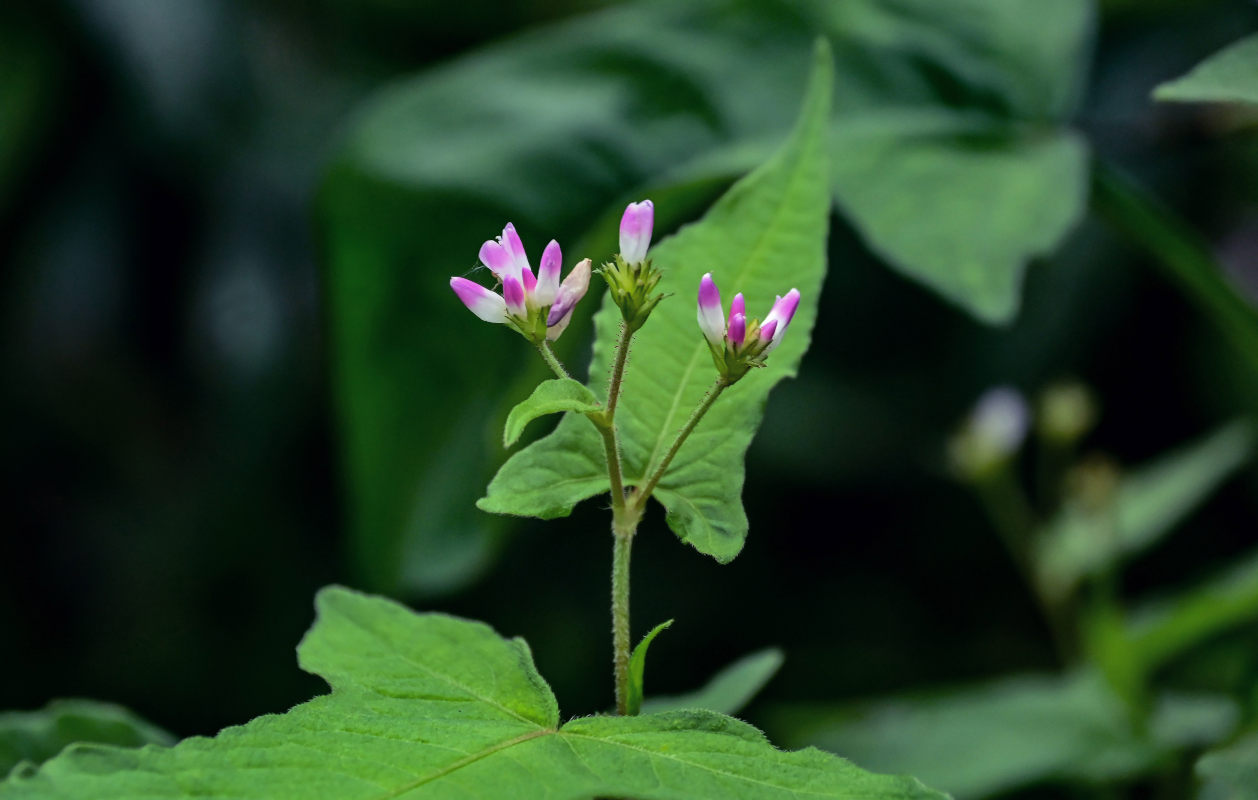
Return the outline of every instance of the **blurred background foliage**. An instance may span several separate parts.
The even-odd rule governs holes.
[[[651,195],[661,234],[690,219],[781,139],[797,108],[812,38],[829,36],[838,61],[830,267],[813,347],[797,379],[776,390],[750,457],[745,501],[752,526],[745,552],[727,568],[678,545],[656,514],[636,546],[634,601],[638,628],[677,618],[652,648],[647,693],[684,694],[748,651],[780,646],[786,663],[746,715],[791,745],[817,741],[874,768],[897,771],[968,765],[947,788],[969,797],[1135,775],[1155,767],[1169,787],[1187,787],[1191,752],[1246,728],[1258,713],[1253,552],[1258,476],[1223,423],[1258,411],[1253,306],[1258,297],[1258,126],[1245,106],[1153,104],[1151,90],[1258,26],[1258,8],[1243,0],[988,2],[981,0],[696,0],[692,2],[293,0],[17,0],[0,7],[0,250],[3,262],[4,557],[0,559],[0,709],[32,709],[62,695],[117,701],[178,735],[203,733],[299,702],[321,688],[292,663],[316,587],[336,580],[485,621],[528,640],[568,715],[609,705],[605,515],[596,502],[553,524],[491,518],[472,506],[504,455],[500,422],[543,373],[521,341],[476,321],[449,296],[446,278],[472,270],[478,245],[511,218],[533,253],[555,235],[569,260],[609,255],[622,203]],[[1148,666],[1165,692],[1138,743],[1115,698],[1117,667],[1065,673],[1050,630],[976,498],[948,475],[945,442],[984,387],[1006,382],[1031,394],[1065,375],[1084,380],[1099,398],[1099,420],[1083,444],[1125,466],[1147,465],[1189,441],[1215,443],[1168,528],[1125,550],[1119,604],[1181,593],[1232,568],[1231,581],[1197,606],[1239,609],[1178,649],[1153,636]],[[940,718],[991,731],[1037,719],[1057,739],[996,737],[961,754],[906,752],[908,742],[959,738]],[[585,365],[589,316],[560,340],[569,363]],[[926,702],[875,698],[927,692]],[[1208,763],[1230,775],[1226,751]]]

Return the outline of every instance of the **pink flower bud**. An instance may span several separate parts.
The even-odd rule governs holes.
[[[741,315],[745,318],[746,314],[745,309],[745,301],[742,293],[737,293],[732,300],[729,317],[729,326],[732,327],[733,323],[733,319],[735,315]]]
[[[653,203],[649,199],[636,203],[629,203],[622,217],[619,237],[621,258],[628,264],[638,264],[645,260],[652,236],[654,216]]]
[[[558,326],[560,334],[566,325],[573,309],[587,291],[591,274],[591,261],[587,258],[578,263],[559,287],[555,301],[551,307],[547,318],[548,338],[558,338],[558,333],[551,337],[549,329]]]
[[[526,295],[530,297],[533,293],[538,282],[531,269],[527,266],[523,268],[521,275],[521,281]]]
[[[533,298],[536,305],[540,307],[544,307],[552,304],[556,298],[560,283],[562,256],[560,246],[555,240],[551,240],[543,252],[539,267],[536,286],[533,290]]]
[[[517,274],[521,273],[526,269],[531,268],[520,238],[513,224],[508,222],[504,228],[501,240],[503,246],[514,262]]]
[[[797,310],[800,300],[800,294],[797,289],[792,288],[785,297],[779,297],[762,325],[762,329],[771,322],[775,324],[775,331],[765,352],[770,352],[778,346],[782,340],[788,326]]]
[[[507,307],[503,297],[466,278],[460,277],[452,277],[450,281],[451,288],[462,302],[478,317],[485,321],[493,323],[505,323],[507,316]]]
[[[480,260],[491,272],[500,281],[509,275],[519,276],[514,260],[506,249],[500,242],[490,240],[483,243],[479,253]]]
[[[508,276],[503,279],[503,297],[507,311],[514,316],[521,317],[526,316],[526,297],[524,288],[521,281],[512,276]]]
[[[777,320],[771,320],[761,325],[758,336],[760,341],[773,344],[773,339],[777,326]]]
[[[706,339],[714,346],[721,346],[725,330],[725,323],[719,291],[710,273],[705,273],[701,280],[698,295],[698,312],[697,317],[699,326]]]
[[[740,313],[735,313],[730,316],[728,328],[728,336],[731,343],[737,347],[742,345],[745,339],[746,331],[746,319],[744,314]]]

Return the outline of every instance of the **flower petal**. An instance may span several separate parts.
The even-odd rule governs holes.
[[[452,277],[450,281],[451,288],[462,302],[478,317],[485,321],[493,323],[505,323],[507,315],[507,308],[503,297],[468,279],[461,277]]]
[[[526,315],[526,297],[523,284],[513,276],[508,276],[503,279],[503,298],[508,312],[517,317],[522,317]]]
[[[490,240],[483,243],[480,249],[479,256],[480,260],[500,281],[509,275],[519,277],[519,273],[510,254],[500,242]]]
[[[587,292],[591,274],[591,261],[587,258],[578,263],[572,270],[559,288],[554,304],[550,308],[547,320],[548,327],[560,324]]]
[[[551,240],[545,249],[542,255],[539,268],[536,287],[533,291],[534,302],[540,307],[551,305],[555,300],[559,288],[562,259],[561,249],[557,241]]]
[[[698,295],[698,312],[697,317],[699,326],[706,339],[715,346],[721,346],[725,330],[725,321],[721,306],[719,291],[710,273],[705,273],[701,280]]]
[[[637,264],[644,260],[652,238],[654,216],[653,203],[649,199],[636,203],[629,203],[622,217],[619,239],[620,245],[620,254],[626,263]]]

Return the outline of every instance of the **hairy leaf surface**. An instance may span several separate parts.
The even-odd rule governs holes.
[[[504,429],[504,446],[510,447],[519,439],[528,423],[541,416],[568,411],[581,412],[597,411],[600,407],[598,400],[592,392],[582,384],[569,378],[544,381],[536,388],[528,398],[515,406],[508,415]]]
[[[877,776],[815,749],[787,752],[772,747],[758,730],[730,717],[700,710],[633,717],[586,717],[561,724],[555,697],[535,669],[526,643],[502,638],[485,625],[438,614],[416,614],[393,602],[334,587],[319,593],[317,621],[298,649],[302,667],[327,679],[333,691],[279,715],[264,716],[209,738],[191,738],[171,748],[151,746],[138,750],[93,746],[73,747],[38,770],[0,782],[2,800],[159,799],[380,800],[391,798],[503,797],[569,799],[628,797],[659,800],[788,800],[792,798],[943,798],[911,778]]]

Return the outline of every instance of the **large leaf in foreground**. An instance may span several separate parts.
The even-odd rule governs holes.
[[[36,765],[56,755],[69,745],[77,743],[95,743],[116,745],[122,747],[137,747],[147,744],[172,744],[174,737],[122,707],[113,704],[84,699],[63,699],[54,701],[38,711],[0,713],[0,776],[4,776],[20,762]]]
[[[769,390],[781,379],[794,375],[808,344],[825,267],[825,245],[829,219],[826,130],[833,75],[828,48],[819,47],[803,111],[793,137],[773,159],[736,184],[702,219],[652,249],[651,256],[664,276],[659,291],[675,294],[660,304],[634,340],[617,418],[627,485],[640,484],[656,469],[688,415],[714,383],[716,372],[695,320],[694,296],[701,276],[711,270],[727,297],[742,291],[753,314],[763,317],[777,295],[797,286],[804,298],[781,346],[772,354],[765,369],[754,371],[724,394],[682,447],[655,493],[668,511],[668,523],[684,541],[724,562],[740,551],[748,528],[742,506],[743,456],[760,421]],[[500,470],[479,505],[491,512],[545,516],[567,513],[576,502],[608,488],[600,439],[587,421],[569,413],[552,435],[519,452]],[[621,324],[616,309],[607,298],[595,321],[597,334],[589,386],[602,397]]]
[[[74,747],[33,774],[0,783],[0,799],[73,800],[77,798],[242,798],[348,800],[436,797],[594,798],[614,797],[734,800],[741,798],[941,798],[913,779],[872,775],[834,756],[813,749],[787,753],[776,749],[753,727],[713,712],[692,711],[632,717],[588,717],[561,724],[555,697],[534,667],[526,643],[502,638],[485,625],[438,614],[416,614],[391,601],[333,587],[319,593],[317,621],[298,649],[301,666],[326,678],[333,690],[282,715],[265,716],[210,738],[191,738],[172,748],[148,747],[138,751],[94,746]]]
[[[789,742],[821,745],[867,768],[881,769],[892,763],[963,800],[990,796],[1028,785],[1057,780],[1105,781],[1138,773],[1175,749],[1218,741],[1232,729],[1238,716],[1234,704],[1225,697],[1169,695],[1159,698],[1144,735],[1098,673],[1084,671],[1064,676],[1020,676],[930,697],[891,698],[855,708],[828,710],[816,707],[782,710],[774,726],[790,732]]]
[[[1211,55],[1180,78],[1159,85],[1154,92],[1154,99],[1161,101],[1204,102],[1244,102],[1258,104],[1258,33],[1244,38]]]

